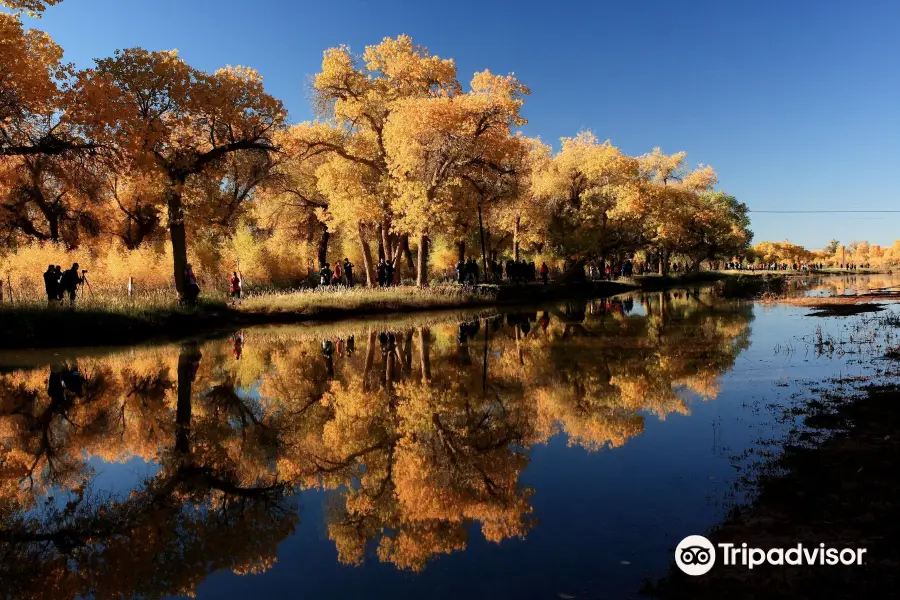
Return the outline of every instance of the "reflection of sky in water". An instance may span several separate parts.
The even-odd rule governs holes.
[[[732,459],[762,438],[778,437],[789,425],[776,423],[766,403],[787,403],[793,393],[805,388],[798,381],[818,381],[837,375],[861,374],[869,368],[856,356],[818,357],[807,341],[819,325],[827,335],[839,336],[846,331],[848,319],[809,319],[805,308],[757,304],[751,324],[750,347],[738,355],[732,368],[718,379],[722,387],[715,400],[704,400],[684,388],[678,391],[690,409],[690,415],[670,414],[664,420],[644,413],[644,430],[620,447],[593,452],[568,445],[564,434],[529,449],[530,462],[519,478],[519,486],[536,490],[531,502],[539,522],[525,538],[487,543],[476,525],[470,528],[466,550],[433,558],[421,574],[410,573],[378,560],[374,547],[369,547],[363,568],[340,565],[334,543],[328,537],[324,507],[327,497],[339,492],[301,492],[301,519],[295,534],[278,544],[278,560],[264,575],[213,574],[196,589],[199,598],[297,597],[310,598],[553,598],[565,593],[580,598],[612,598],[634,595],[644,579],[661,574],[671,562],[671,549],[685,535],[701,533],[722,519],[733,504],[744,498],[732,485],[739,474]],[[136,457],[113,465],[92,457],[88,463],[96,471],[93,488],[123,495],[156,472],[157,464]],[[636,300],[629,317],[645,316],[646,309]],[[255,403],[260,401],[258,385],[245,390]]]
[[[379,562],[372,551],[364,568],[340,566],[323,525],[323,494],[303,493],[302,521],[297,534],[279,546],[279,562],[263,577],[240,577],[226,572],[213,575],[197,589],[199,597],[279,596],[297,589],[307,598],[552,598],[561,593],[581,598],[613,598],[635,593],[645,578],[665,571],[671,560],[671,548],[687,534],[700,533],[721,520],[740,494],[731,488],[737,472],[728,458],[755,444],[758,439],[788,427],[775,424],[768,412],[748,407],[759,403],[784,402],[799,388],[789,382],[796,378],[819,380],[837,374],[861,374],[866,368],[840,359],[817,358],[812,354],[774,355],[773,347],[809,333],[819,322],[803,317],[809,309],[778,306],[757,312],[752,325],[752,346],[738,357],[734,368],[721,378],[722,390],[715,401],[690,398],[690,416],[670,415],[663,421],[647,415],[644,431],[619,448],[592,453],[568,446],[563,435],[530,450],[531,460],[519,483],[537,489],[532,503],[540,522],[524,541],[510,539],[498,545],[485,542],[473,526],[466,551],[436,558],[422,574],[406,573]],[[820,319],[823,325],[834,325],[835,319]]]
[[[661,573],[672,559],[669,551],[684,535],[701,532],[721,519],[730,506],[735,471],[729,457],[753,445],[761,436],[777,428],[764,410],[754,415],[744,403],[785,401],[796,388],[774,385],[798,376],[815,379],[835,374],[835,360],[773,356],[774,344],[786,342],[786,335],[805,333],[811,324],[804,309],[778,307],[753,321],[752,346],[739,356],[734,369],[722,378],[722,391],[715,401],[690,400],[691,416],[669,415],[664,422],[648,415],[643,433],[629,440],[623,447],[593,453],[567,446],[563,435],[530,450],[531,460],[519,483],[537,489],[532,503],[541,523],[523,540],[507,540],[499,545],[487,543],[473,526],[467,551],[437,558],[422,574],[405,573],[382,563],[370,552],[365,568],[341,567],[323,525],[322,494],[303,493],[302,522],[296,535],[279,546],[279,562],[263,577],[241,577],[226,573],[216,574],[198,588],[199,597],[277,596],[295,588],[307,598],[453,598],[558,597],[559,592],[582,598],[618,597],[636,590],[647,575]]]

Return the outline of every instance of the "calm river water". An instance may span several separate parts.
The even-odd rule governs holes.
[[[744,458],[790,427],[766,407],[788,404],[811,381],[867,373],[872,364],[854,354],[818,352],[817,335],[845,336],[847,318],[812,319],[805,308],[724,300],[709,287],[542,306],[514,312],[448,313],[329,324],[247,329],[227,339],[102,351],[12,352],[0,358],[0,596],[30,598],[117,597],[282,598],[485,598],[636,598],[642,583],[667,571],[675,544],[688,534],[702,534],[746,498],[741,479]],[[797,293],[847,293],[895,284],[888,278],[831,278],[801,285]]]

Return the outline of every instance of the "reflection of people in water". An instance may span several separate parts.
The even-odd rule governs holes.
[[[458,327],[457,344],[457,348],[456,363],[466,366],[473,364],[469,354],[468,343],[469,339],[474,339],[480,328],[480,323],[477,321],[460,323]]]
[[[347,338],[346,345],[346,354],[348,357],[352,356],[355,350],[355,339],[353,335],[351,335]]]
[[[623,302],[623,308],[626,315],[631,313],[634,307],[634,301],[633,297],[629,296]]]
[[[542,315],[538,321],[538,323],[543,331],[546,332],[549,325],[550,321],[549,315],[547,311],[544,311]]]
[[[242,331],[237,331],[232,336],[232,349],[235,360],[240,360],[242,355],[242,351],[244,342],[244,336]]]
[[[56,404],[63,403],[65,391],[62,378],[63,365],[55,364],[57,365],[51,365],[49,378],[48,379],[48,394],[52,402]]]
[[[584,321],[586,317],[586,311],[587,307],[585,303],[581,302],[571,302],[566,304],[565,313],[567,317],[567,321],[571,323],[577,322],[579,323]],[[605,311],[605,306],[602,307]]]
[[[76,365],[69,367],[66,364],[61,373],[61,378],[64,388],[77,397],[83,396],[85,379]]]
[[[393,333],[389,332],[387,333],[383,332],[379,334],[379,343],[381,347],[382,354],[385,355],[392,351],[396,345],[396,339]]]
[[[344,357],[344,341],[342,337],[336,337],[335,341],[337,352],[338,357]]]
[[[457,339],[458,345],[463,345],[467,343],[468,333],[468,329],[466,323],[460,323],[458,326],[458,332]]]
[[[322,354],[325,360],[327,372],[329,377],[334,377],[334,365],[333,361],[334,349],[334,344],[330,338],[322,341]]]

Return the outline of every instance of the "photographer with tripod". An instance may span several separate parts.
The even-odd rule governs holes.
[[[74,263],[72,268],[63,272],[60,281],[60,288],[63,292],[68,293],[70,305],[74,305],[77,293],[77,288],[85,282],[85,275],[87,271],[83,270],[79,273],[79,267],[78,263]]]

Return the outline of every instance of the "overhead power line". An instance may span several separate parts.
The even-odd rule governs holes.
[[[849,213],[853,214],[860,213],[900,213],[900,210],[752,210],[752,209],[747,212],[756,213],[776,213],[785,214],[789,213],[796,214],[817,214],[840,213]]]

